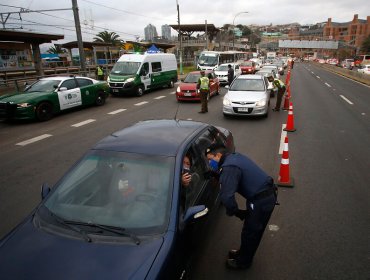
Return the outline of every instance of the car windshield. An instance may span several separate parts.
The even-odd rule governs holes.
[[[241,65],[242,66],[248,67],[252,67],[253,65],[253,63],[248,61],[246,62],[242,62]]]
[[[167,227],[173,179],[174,159],[170,157],[157,157],[128,153],[94,151],[85,156],[58,184],[45,202],[45,206],[50,211],[64,220],[110,226],[139,231],[146,234],[161,233]]]
[[[193,73],[190,73],[185,77],[184,82],[187,83],[197,83],[200,77],[200,74],[196,73],[197,74]]]
[[[61,81],[61,80],[54,79],[56,80],[51,80],[47,79],[49,80],[39,80],[34,83],[28,87],[26,88],[25,92],[29,92],[27,93],[34,92],[49,92],[53,91],[57,88]]]
[[[228,71],[228,66],[226,65],[220,65],[217,69],[217,71]]]
[[[262,79],[235,79],[232,84],[230,88],[231,91],[265,91],[265,87],[264,83]]]
[[[136,74],[140,66],[140,62],[128,62],[120,61],[122,62],[117,62],[112,69],[111,73],[118,75],[132,75]]]

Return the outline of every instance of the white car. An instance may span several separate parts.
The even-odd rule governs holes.
[[[366,64],[368,65],[363,65],[362,68],[358,69],[358,72],[366,74],[370,74],[370,64]]]
[[[228,91],[224,97],[223,102],[223,112],[224,116],[244,116],[248,115],[261,116],[267,117],[269,111],[270,99],[270,90],[267,78],[262,75],[241,75],[234,79],[234,80],[230,87],[227,85]]]
[[[217,68],[214,71],[216,75],[219,78],[220,84],[228,85],[228,66],[229,64],[233,67],[234,71],[234,79],[240,75],[241,73],[240,65],[237,63],[224,63],[226,64],[222,64]]]
[[[277,65],[267,64],[265,65],[261,68],[261,70],[268,69],[272,69],[274,70],[276,74],[276,78],[280,79],[279,69]]]

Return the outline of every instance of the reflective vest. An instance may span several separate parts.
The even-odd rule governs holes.
[[[274,79],[274,83],[278,88],[282,88],[286,86],[285,85],[282,81],[278,79]]]
[[[98,76],[104,75],[104,74],[103,70],[99,67],[98,66],[97,71]]]
[[[204,77],[206,76],[200,78],[200,89],[203,90],[208,90],[209,88],[209,81],[208,77]]]

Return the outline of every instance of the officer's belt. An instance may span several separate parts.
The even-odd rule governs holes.
[[[251,201],[254,201],[262,199],[267,197],[271,195],[272,194],[276,194],[275,190],[275,186],[271,187],[265,190],[258,193],[252,197],[253,198],[249,200]]]

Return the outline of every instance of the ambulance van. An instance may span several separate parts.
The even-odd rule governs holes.
[[[176,58],[174,54],[160,53],[146,53],[144,54],[125,54],[120,57],[113,67],[108,77],[107,81],[109,85],[111,94],[117,96],[122,96],[132,94],[139,96],[141,96],[148,90],[160,87],[166,86],[173,88],[178,79]]]

